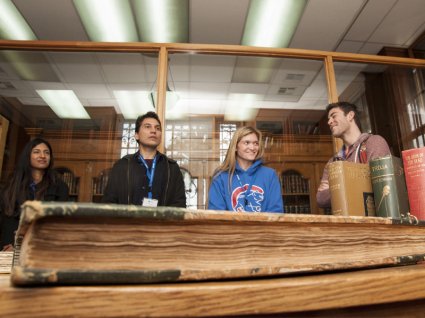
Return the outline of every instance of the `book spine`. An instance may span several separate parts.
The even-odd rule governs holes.
[[[369,162],[371,173],[372,184],[375,200],[376,214],[380,217],[389,217],[397,219],[401,219],[400,210],[400,206],[399,193],[400,189],[397,174],[397,170],[401,168],[400,162],[397,161],[398,158],[390,157],[384,157],[373,160]]]
[[[402,156],[405,170],[405,177],[410,207],[410,213],[414,216],[420,220],[425,220],[425,151],[425,147],[421,147],[423,148],[419,148],[402,151]]]
[[[345,184],[343,166],[342,162],[336,162],[329,164],[329,185],[330,189],[331,199],[332,214],[335,215],[344,215],[344,216],[348,215],[348,211],[347,202],[345,195]]]

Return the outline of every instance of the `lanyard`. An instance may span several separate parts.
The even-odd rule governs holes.
[[[33,181],[32,181],[29,186],[30,188],[30,198],[31,200],[35,200],[36,192],[36,183]]]
[[[252,184],[248,184],[248,187],[245,193],[244,206],[245,208],[248,204],[248,200],[247,197],[249,194],[251,190],[252,186]],[[243,186],[240,178],[237,172],[236,175],[236,176],[240,185],[243,190],[244,188],[244,186]]]
[[[150,169],[147,163],[141,154],[139,153],[138,159],[139,157],[139,162],[143,163],[146,169],[146,175],[148,179],[149,183],[148,194],[148,198],[151,199],[152,199],[152,189],[154,177],[154,174],[157,160],[157,156],[155,156],[153,160],[152,166]]]
[[[348,156],[353,152],[351,150],[350,152],[350,147],[346,147],[344,144],[340,152],[341,156],[344,159],[342,160],[346,160]],[[358,157],[359,159],[359,154],[361,143],[359,143],[357,147],[356,146],[354,161],[356,164]]]

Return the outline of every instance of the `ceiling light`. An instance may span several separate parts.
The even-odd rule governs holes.
[[[138,40],[137,30],[135,24],[130,4],[128,0],[74,0],[74,4],[89,37],[92,41],[111,42],[137,42]]]
[[[262,95],[254,94],[230,94],[227,103],[225,114],[225,120],[236,121],[254,121],[257,115],[259,110],[254,105],[264,98]]]
[[[90,119],[90,117],[81,103],[75,94],[72,90],[35,90],[41,97],[51,108],[55,112],[57,116],[61,118],[74,119]]]
[[[181,119],[185,117],[187,111],[187,107],[180,107],[180,98],[178,94],[174,91],[168,90],[166,92],[166,118],[169,119]],[[153,91],[150,93],[150,97],[153,107],[156,108],[157,102],[157,91]]]
[[[241,44],[243,45],[282,48],[287,47],[295,31],[304,9],[307,0],[251,0]]]
[[[32,30],[23,17],[12,2],[11,0],[0,0],[0,36],[2,39],[15,40],[35,40],[37,39],[35,35]]]
[[[114,95],[118,102],[119,107],[125,119],[135,119],[139,116],[149,111],[154,111],[154,108],[151,102],[150,97],[150,92],[146,91],[136,91],[118,90],[113,91]]]
[[[189,0],[134,0],[134,9],[141,41],[146,42],[159,42],[163,43],[176,42],[184,43],[189,41]]]

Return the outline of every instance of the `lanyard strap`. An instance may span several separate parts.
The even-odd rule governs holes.
[[[30,198],[31,200],[35,200],[36,192],[36,184],[33,180],[29,185],[30,189]]]
[[[147,163],[141,154],[139,152],[138,160],[139,158],[139,162],[140,162],[145,166],[146,170],[146,175],[148,179],[149,183],[148,188],[148,198],[151,199],[152,199],[152,189],[154,177],[154,174],[157,160],[157,156],[155,156],[152,163],[152,167],[150,169]]]
[[[252,184],[248,184],[248,187],[245,193],[244,206],[245,208],[248,204],[248,200],[247,197],[251,190],[252,186]],[[239,176],[237,172],[236,175],[236,176],[240,185],[242,189],[244,189],[244,185],[243,185]]]

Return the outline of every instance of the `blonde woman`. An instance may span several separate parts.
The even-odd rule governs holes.
[[[212,181],[209,192],[209,199],[208,208],[214,210],[225,210],[241,212],[274,212],[283,213],[283,204],[279,179],[276,173],[273,169],[263,166],[262,157],[264,153],[264,149],[261,132],[253,127],[241,127],[234,133],[224,161],[215,172]]]

